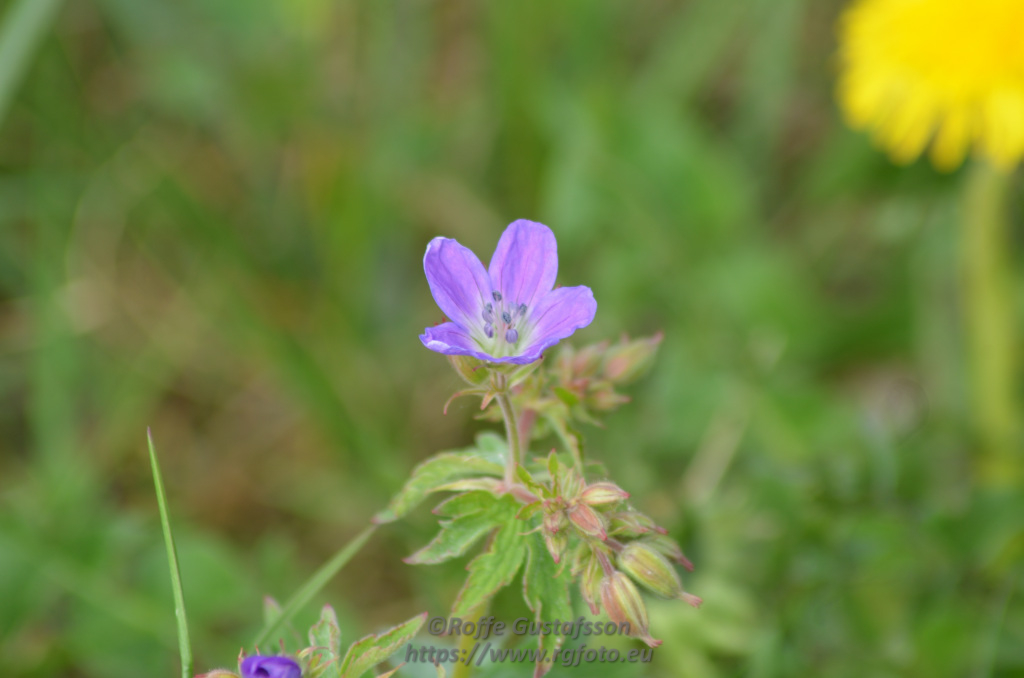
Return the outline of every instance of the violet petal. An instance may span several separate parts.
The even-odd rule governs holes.
[[[493,285],[502,295],[505,303],[515,305],[524,304],[530,309],[554,286],[558,268],[556,239],[552,231],[543,224],[521,219],[510,224],[501,237],[489,265],[488,272]]]
[[[585,286],[559,288],[542,297],[529,317],[530,329],[530,345],[522,349],[522,354],[535,360],[546,350],[592,322],[596,313],[597,305],[591,289]]]
[[[478,324],[485,300],[491,293],[491,283],[487,273],[474,253],[453,239],[438,237],[428,243],[424,258],[424,269],[431,292],[436,302],[446,316],[464,328],[468,328]]]

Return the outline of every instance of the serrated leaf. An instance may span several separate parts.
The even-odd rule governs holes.
[[[504,474],[503,457],[506,446],[504,440],[492,433],[482,433],[477,437],[475,446],[459,451],[443,452],[428,459],[416,467],[405,485],[392,499],[388,507],[373,518],[373,522],[379,524],[392,522],[402,517],[418,505],[431,493],[437,491],[446,484],[463,478],[482,475],[491,475],[500,477]]]
[[[323,648],[335,658],[341,655],[341,634],[336,614],[331,605],[325,605],[322,610],[320,620],[309,630],[309,640],[311,645]]]
[[[482,478],[468,478],[451,482],[437,487],[435,491],[445,491],[462,492],[476,490],[482,490],[497,495],[502,482],[495,478],[488,477]]]
[[[441,562],[463,554],[477,541],[495,528],[504,523],[508,509],[507,502],[486,492],[476,491],[454,496],[441,503],[433,512],[452,519],[440,521],[441,530],[430,543],[404,560],[409,564],[432,564]]]
[[[380,634],[371,634],[355,642],[349,649],[342,662],[339,674],[342,678],[357,678],[374,666],[386,660],[417,634],[428,616],[425,612]]]
[[[452,616],[464,616],[476,608],[502,588],[512,581],[526,556],[528,535],[524,534],[529,528],[529,524],[516,518],[520,505],[511,497],[506,495],[496,501],[501,506],[502,514],[494,523],[499,526],[487,551],[473,559],[468,566],[469,575],[457,598],[452,612]]]
[[[561,619],[571,619],[573,615],[570,594],[571,579],[563,568],[561,572],[547,550],[542,537],[538,534],[531,534],[527,543],[528,552],[526,568],[523,579],[523,594],[528,605],[537,621]],[[542,635],[539,638],[539,649],[546,650],[549,657],[563,644],[564,636],[557,634]],[[539,662],[535,667],[534,678],[540,678],[553,666],[549,663]]]

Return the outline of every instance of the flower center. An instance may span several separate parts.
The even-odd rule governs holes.
[[[522,326],[528,309],[525,304],[519,304],[503,299],[501,293],[493,290],[492,295],[493,301],[486,304],[482,312],[482,318],[484,322],[484,332],[488,339],[494,340],[495,348],[499,354],[510,346],[502,346],[502,339],[506,345],[514,346],[519,341],[519,330]]]

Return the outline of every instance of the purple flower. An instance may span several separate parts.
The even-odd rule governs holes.
[[[593,321],[597,305],[590,288],[583,286],[553,289],[557,273],[557,248],[555,236],[547,226],[526,220],[516,220],[502,234],[487,271],[474,253],[453,239],[437,237],[428,244],[424,258],[424,269],[434,299],[450,321],[425,330],[420,339],[427,348],[446,355],[467,355],[493,363],[527,364],[539,359],[544,351]]]
[[[283,656],[262,656],[256,655],[247,657],[241,663],[241,670],[242,678],[301,678],[301,668],[293,659]]]

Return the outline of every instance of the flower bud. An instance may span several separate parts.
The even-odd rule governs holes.
[[[194,678],[239,678],[236,673],[223,669],[215,669],[215,670],[202,674],[197,674]]]
[[[573,467],[559,466],[556,472],[557,488],[560,496],[568,500],[572,500],[578,497],[585,485],[585,481],[581,475]]]
[[[572,359],[570,366],[572,376],[577,379],[582,378],[589,378],[595,375],[600,365],[605,352],[608,347],[608,342],[601,342],[601,343],[589,345],[576,352]]]
[[[560,563],[569,542],[567,531],[561,531],[553,532],[545,529],[542,532],[545,544],[555,563]]]
[[[597,602],[601,594],[602,569],[597,558],[591,555],[583,569],[580,579],[580,589],[582,597],[587,603],[590,608],[592,614],[597,615],[599,610]]]
[[[634,537],[650,533],[655,530],[655,525],[653,521],[644,514],[634,511],[623,511],[611,514],[611,531],[614,535],[623,536]]]
[[[585,399],[585,404],[595,410],[602,411],[610,411],[630,401],[630,398],[616,392],[613,386],[608,382],[599,382],[590,390]]]
[[[602,580],[600,586],[602,604],[608,617],[617,624],[628,622],[630,629],[630,635],[641,638],[648,646],[653,648],[658,646],[663,642],[653,638],[649,635],[649,622],[646,608],[638,591],[626,575],[617,571]]]
[[[576,504],[568,510],[568,515],[569,519],[578,530],[584,534],[589,536],[596,537],[603,541],[607,538],[607,534],[603,517],[593,509],[585,504]]]
[[[702,603],[700,599],[684,592],[678,575],[670,563],[658,552],[649,545],[638,540],[626,545],[618,555],[618,563],[624,572],[651,591],[664,598],[683,600],[696,607]]]
[[[670,560],[682,566],[689,571],[693,572],[694,566],[684,555],[676,541],[667,536],[659,534],[655,534],[650,536],[645,537],[642,541],[647,544]]]
[[[242,678],[301,678],[302,671],[298,663],[290,657],[284,656],[267,656],[255,655],[244,658],[240,666]]]
[[[543,518],[543,527],[546,532],[556,533],[562,530],[568,523],[566,519],[565,512],[562,508],[549,508],[555,504],[549,501],[544,501],[545,512]]]
[[[589,484],[579,496],[579,501],[590,506],[596,506],[610,504],[614,504],[628,499],[630,495],[613,483],[605,481]]]
[[[660,332],[651,337],[638,339],[631,341],[625,341],[612,347],[607,351],[603,371],[604,377],[617,384],[624,384],[632,382],[644,375],[652,365],[659,345],[663,338],[664,334]]]

